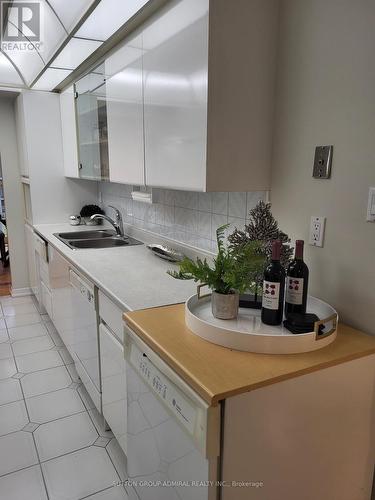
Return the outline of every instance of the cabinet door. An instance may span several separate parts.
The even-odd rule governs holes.
[[[127,411],[126,398],[126,373],[123,346],[115,337],[113,333],[101,322],[100,329],[100,352],[101,374],[103,414],[118,442],[126,454]]]
[[[49,256],[48,269],[51,293],[51,305],[53,314],[52,319],[55,326],[65,345],[71,354],[75,328],[74,307],[73,309],[74,302],[69,277],[70,265],[55,248],[49,245],[48,250],[48,258]]]
[[[144,148],[143,125],[143,98],[142,75],[142,43],[141,36],[138,36],[122,47],[105,61],[105,72],[107,77],[105,94],[106,98],[108,134],[109,170],[110,181],[128,184],[144,185]]]
[[[76,96],[75,102],[76,106],[77,128],[79,163],[79,174],[81,178],[96,180],[103,180],[108,179],[109,168],[108,163],[107,111],[106,111],[105,88],[105,80],[102,68],[102,65],[80,80],[75,84]]]
[[[173,2],[147,25],[143,33],[144,60],[144,109],[146,185],[159,186],[192,190],[205,190],[206,170],[207,102],[208,64],[208,0],[183,0],[179,2]]]
[[[77,144],[77,135],[74,92],[73,86],[72,86],[60,95],[61,122],[62,128],[63,155],[64,161],[64,170],[65,176],[69,177],[78,178],[79,176],[79,166]]]

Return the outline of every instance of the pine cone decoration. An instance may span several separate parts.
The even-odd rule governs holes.
[[[264,254],[270,261],[272,253],[272,240],[280,240],[282,243],[281,257],[280,262],[286,268],[292,259],[293,253],[293,249],[289,244],[291,240],[288,235],[279,229],[278,224],[271,212],[271,204],[261,200],[249,213],[249,224],[245,225],[244,232],[237,229],[227,238],[232,246],[236,246],[251,241],[258,241],[262,242],[264,250]],[[263,277],[259,275],[259,282]]]

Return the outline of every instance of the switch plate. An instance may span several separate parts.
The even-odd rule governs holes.
[[[325,225],[326,217],[321,217],[313,216],[311,218],[310,229],[310,233],[309,244],[313,246],[319,247],[323,247],[324,235],[325,229]]]
[[[375,187],[370,187],[369,190],[368,202],[367,215],[367,221],[371,222],[375,222]]]
[[[313,177],[320,179],[327,179],[331,177],[331,173],[333,152],[333,148],[332,144],[327,146],[317,146],[315,150],[314,164],[313,171]]]

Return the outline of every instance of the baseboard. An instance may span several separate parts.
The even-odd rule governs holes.
[[[32,295],[32,291],[31,288],[27,287],[25,288],[19,288],[17,289],[11,288],[11,296],[14,297],[20,297],[25,296]]]

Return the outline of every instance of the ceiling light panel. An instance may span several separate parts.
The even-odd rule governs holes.
[[[49,0],[49,2],[64,26],[66,30],[70,33],[75,26],[91,5],[93,2],[93,0]]]
[[[73,71],[67,70],[51,68],[48,68],[43,74],[33,87],[33,90],[40,90],[51,91],[62,81]]]
[[[114,33],[140,9],[146,4],[148,0],[102,0],[99,4],[81,27],[76,34],[78,36],[105,41]]]
[[[20,77],[18,73],[11,63],[4,54],[0,53],[0,83],[6,85],[12,84],[19,85],[23,85],[22,79]]]
[[[67,34],[64,28],[49,5],[45,2],[43,2],[44,6],[43,19],[44,19],[43,26],[41,44],[40,49],[40,53],[46,63],[51,57],[66,38]]]
[[[43,61],[39,55],[35,50],[27,51],[18,51],[12,50],[7,52],[7,54],[12,61],[19,70],[23,76],[28,86],[42,70],[45,66]]]
[[[85,40],[73,37],[64,48],[62,51],[53,62],[53,66],[56,67],[66,69],[74,69],[79,66],[82,62],[103,43],[91,40]]]

